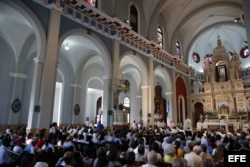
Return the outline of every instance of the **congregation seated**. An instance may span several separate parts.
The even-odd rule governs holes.
[[[56,123],[51,128],[49,135],[45,137],[43,129],[37,134],[33,133],[28,136],[24,131],[19,133],[15,130],[3,131],[1,137],[1,149],[8,152],[0,151],[0,165],[5,166],[28,164],[27,159],[33,160],[33,165],[38,164],[46,164],[50,166],[55,166],[64,156],[65,152],[71,152],[74,154],[72,162],[73,166],[86,167],[103,165],[106,166],[110,165],[117,166],[143,166],[152,165],[160,167],[167,167],[180,165],[183,160],[187,162],[187,165],[192,166],[190,160],[194,155],[197,159],[201,159],[200,163],[203,163],[203,166],[214,163],[215,167],[223,166],[223,156],[225,151],[241,150],[242,151],[249,151],[250,137],[249,132],[239,130],[237,131],[228,131],[220,129],[215,130],[207,129],[202,129],[198,131],[190,131],[191,135],[186,136],[185,131],[177,127],[173,128],[167,127],[140,127],[140,129],[128,129],[128,131],[111,128],[97,129],[85,125],[81,126],[64,126],[58,127]],[[5,162],[1,161],[6,155],[10,158],[4,158]],[[61,165],[66,162],[60,162]],[[41,140],[38,145],[39,138]]]

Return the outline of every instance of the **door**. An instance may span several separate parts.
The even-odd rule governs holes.
[[[199,102],[195,104],[194,107],[194,125],[196,126],[197,123],[200,119],[200,115],[203,115],[204,117],[203,104]]]

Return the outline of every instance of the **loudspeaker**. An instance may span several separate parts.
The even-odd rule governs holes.
[[[36,105],[34,108],[35,113],[36,112],[40,112],[40,105]]]

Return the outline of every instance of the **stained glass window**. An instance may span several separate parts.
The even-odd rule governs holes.
[[[97,0],[84,0],[84,1],[92,6],[92,7],[96,7],[97,9]]]
[[[138,30],[138,13],[136,8],[134,8],[136,7],[132,5],[130,8],[130,26],[131,26],[133,31],[137,32]]]
[[[183,58],[181,56],[181,49],[179,41],[176,41],[176,54],[179,59]]]
[[[128,96],[127,95],[124,99],[123,105],[125,106],[123,107],[130,107],[130,100]]]
[[[161,29],[159,25],[157,28],[157,44],[161,46],[162,49],[163,47],[163,34]]]

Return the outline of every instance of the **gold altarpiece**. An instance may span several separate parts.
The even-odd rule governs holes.
[[[235,130],[241,128],[247,128],[249,120],[249,108],[250,90],[244,88],[244,82],[245,82],[242,78],[242,70],[240,66],[241,63],[239,59],[239,55],[236,53],[228,53],[222,44],[220,39],[218,37],[217,46],[213,51],[212,55],[207,55],[204,59],[204,67],[203,65],[204,73],[202,74],[203,78],[203,82],[200,81],[198,75],[194,74],[194,81],[192,85],[192,92],[190,95],[192,105],[193,115],[195,114],[195,103],[199,102],[203,104],[204,119],[202,120],[202,124],[203,128],[216,127],[224,127],[225,129],[232,128]]]

